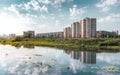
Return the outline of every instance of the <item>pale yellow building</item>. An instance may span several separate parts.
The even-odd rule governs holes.
[[[68,27],[64,28],[64,32],[63,30],[64,34],[64,38],[71,38],[71,27]]]
[[[81,31],[82,29],[81,33],[81,37],[84,38],[92,38],[96,37],[96,18],[86,18],[82,20],[81,23]]]
[[[73,22],[75,23],[71,24],[71,26],[72,38],[80,38],[81,36],[81,26],[80,22]]]

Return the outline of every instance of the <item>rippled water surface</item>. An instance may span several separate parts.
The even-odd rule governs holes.
[[[8,45],[0,45],[0,75],[120,75],[120,52],[100,52],[102,53],[96,52],[79,51],[75,51],[67,50],[67,51],[59,49],[46,47],[34,47],[28,48],[22,47],[18,48]]]

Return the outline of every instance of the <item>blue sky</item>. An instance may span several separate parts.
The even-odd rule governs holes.
[[[1,24],[0,30],[0,34],[9,34],[11,33],[22,34],[23,31],[28,30],[35,30],[37,34],[38,33],[51,32],[58,31],[62,31],[64,27],[70,26],[73,22],[80,21],[80,19],[82,19],[86,17],[90,17],[97,18],[97,30],[101,30],[114,31],[119,30],[120,33],[120,0],[0,0],[0,26]]]

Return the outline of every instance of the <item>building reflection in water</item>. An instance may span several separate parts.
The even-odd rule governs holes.
[[[81,62],[88,64],[96,64],[96,53],[94,52],[81,52]]]
[[[82,63],[87,64],[96,64],[96,53],[95,52],[91,52],[83,51],[85,52],[77,51],[64,51],[68,54],[70,54],[73,59],[80,60]]]

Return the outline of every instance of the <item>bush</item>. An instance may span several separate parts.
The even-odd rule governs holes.
[[[11,41],[14,42],[19,41],[23,41],[23,37],[19,36],[17,36]]]
[[[100,46],[119,46],[119,44],[120,40],[113,39],[109,39],[105,41],[100,43]]]

